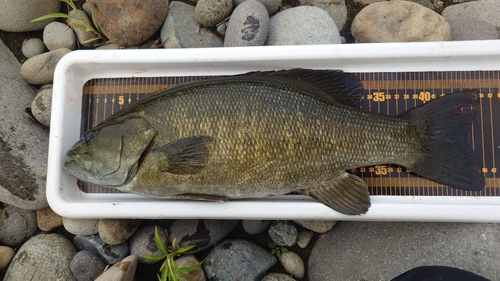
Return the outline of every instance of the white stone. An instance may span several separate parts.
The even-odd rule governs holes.
[[[44,30],[43,35],[43,39],[44,43],[50,51],[54,51],[54,50],[62,48],[66,48],[74,51],[75,45],[75,36],[71,28],[65,24],[58,22],[52,22],[47,25]]]
[[[75,235],[92,235],[98,233],[98,225],[99,219],[75,219],[67,218],[63,217],[63,224],[66,230],[71,233]]]
[[[22,47],[22,51],[23,55],[27,58],[30,58],[36,55],[38,55],[44,53],[46,49],[44,44],[42,40],[38,38],[30,38],[32,39],[27,39],[23,41]]]
[[[133,281],[134,277],[137,267],[137,257],[134,255],[130,255],[119,262],[115,264],[95,279],[95,281]]]
[[[279,260],[281,264],[285,269],[286,271],[295,277],[299,279],[303,279],[305,272],[305,268],[304,263],[300,257],[294,252],[290,251],[285,253],[284,253],[280,256]]]

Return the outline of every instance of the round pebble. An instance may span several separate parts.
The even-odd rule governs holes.
[[[22,50],[21,48],[23,54],[26,58],[30,58],[36,55],[38,55],[44,53],[46,49],[44,44],[42,40],[38,38],[30,38],[32,39],[27,39],[23,41],[22,48]]]
[[[0,219],[0,244],[11,246],[14,246],[26,240],[36,232],[37,228],[36,216],[36,212],[31,210],[26,210],[15,207],[11,205],[8,205],[3,208],[6,218],[4,219]]]
[[[298,233],[297,244],[300,248],[306,248],[313,236],[313,232],[308,230],[304,231],[301,231]]]
[[[261,46],[265,43],[269,30],[269,15],[264,5],[260,2],[256,0],[248,0],[236,7],[231,16],[225,34],[224,47],[244,46]]]
[[[98,233],[98,227],[99,219],[75,219],[67,218],[63,217],[63,224],[66,230],[71,233],[75,235],[92,235]]]
[[[300,6],[312,6],[320,8],[327,12],[332,18],[336,24],[338,30],[341,31],[344,26],[347,19],[347,8],[345,0],[324,0],[320,1],[314,0],[299,0]]]
[[[40,85],[52,83],[54,74],[55,68],[60,59],[72,50],[65,48],[59,49],[34,56],[28,59],[22,64],[21,69],[21,74],[26,81],[31,84]]]
[[[294,252],[290,251],[289,251],[285,253],[282,253],[279,259],[280,262],[283,267],[289,273],[293,276],[299,279],[303,279],[305,272],[305,268],[304,263],[300,257],[299,255]]]
[[[138,256],[138,263],[151,264],[158,262],[153,260],[152,260],[141,257],[141,255],[145,254],[150,255],[160,255],[161,251],[157,247],[155,241],[155,227],[157,227],[160,240],[164,246],[168,246],[168,241],[166,233],[164,228],[160,226],[152,225],[145,225],[136,230],[134,234],[130,237],[129,241],[130,249],[130,254]]]
[[[293,224],[290,224],[286,221],[279,220],[273,222],[268,232],[270,238],[279,246],[291,246],[295,245],[297,240],[298,232],[296,228]]]
[[[43,41],[47,48],[51,51],[62,48],[66,48],[74,51],[76,41],[75,36],[72,29],[68,25],[58,22],[52,22],[47,25],[44,29],[43,36]]]
[[[75,28],[75,31],[79,44],[84,46],[87,47],[93,47],[95,44],[100,42],[100,40],[95,40],[99,37],[98,36],[97,34],[91,31],[87,31],[82,29]],[[74,19],[71,19],[71,22],[84,26],[89,26],[93,27],[92,23],[84,11],[80,10],[78,10],[78,14],[75,10],[70,10],[69,15],[74,17]],[[83,19],[78,18],[81,16]]]
[[[50,126],[51,113],[52,97],[52,87],[44,89],[38,92],[33,101],[31,106],[31,110],[33,115],[37,121],[44,125],[48,127]]]
[[[271,15],[275,13],[280,7],[282,3],[282,0],[259,0],[266,8],[268,12],[269,15]],[[246,1],[248,0],[233,0],[233,5],[236,6],[237,6]]]
[[[110,245],[116,245],[125,242],[136,230],[139,226],[142,220],[126,219],[100,219],[98,225],[98,231],[101,238],[104,242]]]
[[[101,275],[94,281],[133,281],[137,267],[137,256],[131,255],[118,262],[108,269]]]
[[[261,281],[295,281],[297,280],[287,274],[277,273],[267,273]]]
[[[242,225],[244,230],[249,234],[255,235],[260,233],[266,230],[270,224],[272,222],[268,220],[242,220]]]
[[[328,220],[294,220],[294,222],[302,226],[303,227],[313,231],[317,233],[324,233],[330,230],[334,227],[337,222],[338,221]]]
[[[96,279],[105,269],[106,265],[99,257],[86,250],[83,250],[76,253],[72,260],[70,264],[70,269],[71,271],[78,281],[92,281]]]
[[[63,225],[62,218],[62,217],[57,214],[49,207],[46,208],[37,210],[37,222],[38,226],[42,231],[46,231],[47,232],[52,230],[58,227]]]
[[[188,271],[181,273],[180,280],[178,281],[205,281],[206,277],[203,271],[202,266],[198,266],[195,270]],[[191,255],[183,255],[176,260],[176,264],[178,268],[183,268],[193,266],[199,263],[195,256]]]
[[[230,15],[233,7],[233,3],[232,0],[199,0],[196,5],[195,10],[195,15],[198,22],[202,25],[206,27],[211,27],[216,25],[221,22]]]
[[[15,254],[14,250],[11,248],[7,246],[0,246],[0,270],[2,270],[7,267],[13,258]]]

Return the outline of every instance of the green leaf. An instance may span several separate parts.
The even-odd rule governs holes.
[[[95,15],[93,11],[91,11],[91,19],[94,26],[99,34],[101,33],[101,32],[95,18]]]
[[[151,260],[153,260],[157,261],[162,260],[166,258],[166,255],[152,255],[142,254],[141,257]]]
[[[66,14],[62,13],[51,13],[37,18],[30,21],[31,22],[41,21],[42,20],[52,18],[68,18],[66,19],[72,18],[72,17]]]
[[[197,246],[195,245],[188,245],[190,246],[185,246],[180,248],[175,251],[180,254],[188,251],[194,248],[195,247]]]
[[[271,255],[272,253],[273,255],[276,253],[276,249],[272,249],[271,251]]]
[[[75,4],[74,4],[72,0],[59,0],[69,5],[73,10],[77,10],[77,8]]]
[[[160,239],[160,237],[159,235],[157,226],[155,226],[155,242],[157,247],[162,253],[167,254],[167,252],[164,247]]]
[[[100,40],[100,38],[96,37],[88,40],[86,40],[83,42],[81,43],[85,44],[95,41]]]
[[[204,261],[202,261],[194,265],[187,267],[177,268],[178,272],[182,273],[183,272],[188,272],[194,270],[200,266],[201,266]]]
[[[288,249],[284,247],[282,247],[281,250],[282,253],[284,253],[288,252]]]
[[[174,281],[178,281],[178,279],[176,275],[175,275],[173,271],[168,271],[168,280]]]
[[[276,255],[279,259],[281,255],[281,254],[280,250],[278,250],[276,251]]]
[[[269,247],[271,248],[275,248],[278,246],[274,243],[269,243]]]
[[[89,27],[88,26],[76,23],[77,22],[70,21],[69,24],[73,27],[77,29],[83,30],[86,31],[90,31],[93,29],[89,29]]]

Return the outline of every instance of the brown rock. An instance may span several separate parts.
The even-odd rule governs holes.
[[[52,230],[58,227],[63,225],[62,217],[57,214],[49,207],[43,209],[37,210],[37,220],[38,228],[42,230],[47,232]]]
[[[149,38],[160,28],[166,17],[168,10],[168,0],[89,0],[88,2],[95,15],[96,21],[103,34],[116,44],[123,46],[132,46],[137,45],[145,41]]]
[[[0,246],[0,270],[2,270],[8,266],[13,257],[14,257],[15,253],[13,249],[7,246]]]

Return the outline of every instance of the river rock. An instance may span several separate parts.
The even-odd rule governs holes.
[[[180,247],[181,246],[196,245],[189,253],[195,253],[211,246],[223,239],[228,234],[238,225],[239,220],[211,220],[207,219],[203,220],[193,219],[191,220],[178,220],[170,227],[170,237],[173,241],[175,237]]]
[[[33,89],[21,76],[21,66],[16,58],[0,39],[0,86],[0,106],[1,110],[0,119],[0,202],[24,209],[37,210],[48,206],[46,195],[46,183],[49,133],[48,129],[26,117],[22,109],[30,106],[35,94]]]
[[[337,222],[338,221],[328,220],[294,220],[294,223],[301,225],[303,227],[313,231],[317,233],[324,233],[330,230],[334,227]]]
[[[73,241],[74,245],[80,250],[87,250],[94,254],[98,256],[104,261],[108,264],[114,264],[126,257],[128,255],[129,249],[128,243],[126,242],[116,245],[109,245],[102,241],[102,239],[97,235],[79,236],[74,236]]]
[[[268,231],[269,237],[273,240],[275,244],[281,247],[284,246],[291,246],[295,245],[297,240],[298,232],[296,228],[293,224],[289,224],[287,221],[280,220],[274,221]]]
[[[74,51],[76,41],[75,36],[72,29],[67,25],[63,23],[57,22],[52,22],[47,25],[44,29],[43,36],[43,42],[51,52],[52,51],[62,48],[66,48]]]
[[[114,43],[123,46],[135,46],[145,41],[153,35],[161,26],[164,21],[168,11],[168,0],[145,0],[141,1],[135,0],[88,0],[89,5],[94,13],[97,24],[103,34]]]
[[[335,23],[328,13],[319,8],[310,6],[301,6],[290,8],[280,12],[270,18],[270,27],[267,39],[265,45],[301,45],[324,44],[341,44],[341,40],[340,35]]]
[[[499,38],[499,34],[494,25],[484,21],[475,19],[447,19],[451,29],[452,39],[453,41],[474,40],[495,40]]]
[[[211,27],[221,22],[230,15],[232,10],[233,6],[232,0],[199,0],[195,7],[195,17],[199,23],[206,27]]]
[[[304,263],[300,257],[299,255],[294,252],[290,251],[284,253],[282,253],[279,259],[280,262],[283,267],[289,273],[293,276],[299,279],[303,279],[305,272],[305,268]]]
[[[37,211],[37,224],[39,229],[46,232],[51,231],[54,229],[63,225],[62,218],[62,217],[57,214],[49,207],[38,210]]]
[[[253,243],[240,239],[234,240],[224,240],[215,247],[206,258],[203,267],[209,280],[229,281],[236,280],[260,280],[267,270],[273,266],[277,261],[276,257],[266,250]]]
[[[190,271],[182,272],[179,281],[205,281],[206,277],[203,271],[202,266],[200,266],[195,269]],[[199,263],[195,256],[191,255],[183,255],[176,260],[176,264],[178,268],[184,268],[188,267],[193,266]]]
[[[280,273],[267,273],[261,281],[295,281],[297,280],[288,275]]]
[[[106,265],[100,258],[89,251],[83,250],[76,253],[72,260],[70,264],[70,269],[73,274],[78,281],[92,281],[96,279],[105,269]]]
[[[447,41],[451,40],[451,32],[450,27],[444,18],[435,12],[418,4],[406,1],[390,1],[388,2],[380,2],[369,5],[363,9],[357,14],[352,23],[351,32],[354,37],[356,42],[360,43],[377,42],[414,42],[437,41]]]
[[[142,220],[126,219],[100,219],[98,225],[98,229],[99,235],[103,241],[107,244],[112,245],[116,245],[125,242],[136,230],[139,226]]]
[[[175,1],[170,4],[168,13],[164,23],[161,29],[160,35],[162,43],[165,48],[195,48],[218,47],[223,47],[223,43],[221,39],[207,28],[199,26],[195,16],[195,8],[188,4],[179,1]]]
[[[15,207],[11,205],[8,205],[3,208],[3,212],[7,218],[4,219],[0,219],[0,244],[5,245],[13,246],[18,244],[26,240],[36,232],[37,228],[36,216],[36,212],[31,210],[26,210]]]
[[[40,38],[30,38],[32,39],[27,39],[23,41],[22,47],[22,51],[23,55],[27,58],[30,58],[36,55],[37,55],[41,54],[45,52],[45,46],[43,42]]]
[[[272,221],[268,220],[242,220],[242,225],[244,230],[249,234],[255,235],[260,233],[266,230]]]
[[[48,19],[32,23],[31,20],[52,13],[56,13],[60,11],[61,3],[59,0],[40,0],[36,1],[28,0],[2,0],[0,3],[0,30],[11,32],[24,32],[37,30],[41,30],[49,23],[56,19]]]
[[[36,120],[42,124],[48,127],[50,126],[51,113],[52,97],[52,87],[48,87],[38,92],[35,98],[32,103],[31,107],[31,111]]]
[[[36,280],[55,280],[76,281],[75,277],[71,274],[70,265],[71,261],[76,252],[75,248],[67,238],[59,234],[41,234],[30,239],[20,248],[12,261],[5,275],[4,281],[17,281]]]
[[[160,240],[165,247],[170,244],[169,242],[164,228],[160,226],[154,225],[145,225],[136,230],[134,234],[130,238],[129,242],[130,250],[130,254],[134,255],[138,257],[138,262],[146,264],[153,264],[159,261],[152,260],[141,257],[141,255],[145,254],[150,255],[160,255],[162,254],[156,245],[155,240],[155,227],[157,227]]]
[[[280,7],[282,3],[282,0],[258,0],[266,7],[266,11],[267,10],[269,15],[271,15],[275,13]],[[248,0],[233,0],[233,6],[235,7]]]
[[[497,30],[500,30],[500,17],[497,16],[500,12],[500,1],[494,0],[483,0],[479,1],[476,1],[447,6],[442,12],[442,16],[447,20],[463,20],[467,19],[472,20],[479,20],[487,22],[490,24],[495,26]]]
[[[76,28],[74,30],[77,36],[78,41],[80,45],[87,47],[92,47],[96,44],[100,42],[98,39],[98,35],[92,31],[88,31]],[[71,16],[75,18],[69,20],[70,24],[73,23],[84,26],[89,26],[94,27],[92,22],[84,11],[80,10],[76,11],[72,9],[69,13],[70,17]],[[88,4],[87,2],[84,3]]]
[[[298,233],[297,242],[296,242],[299,247],[302,248],[306,248],[309,243],[314,235],[312,231],[306,230],[305,231],[301,231]]]
[[[256,0],[248,0],[241,4],[234,10],[228,23],[227,29],[225,33],[224,45],[225,47],[244,46],[260,46],[264,45],[269,29],[269,18],[267,10],[262,3]]]
[[[97,219],[74,219],[63,217],[63,224],[66,230],[71,233],[75,235],[92,235],[98,233],[98,226],[99,220]]]
[[[2,270],[7,267],[13,258],[15,254],[14,250],[11,248],[7,246],[0,246],[0,270]]]
[[[95,281],[133,281],[134,277],[137,267],[137,257],[133,255],[130,255],[114,265],[97,278]]]
[[[21,74],[26,81],[31,84],[39,85],[52,83],[54,75],[55,68],[60,59],[65,55],[72,51],[66,48],[62,48],[56,50],[45,53],[32,57],[25,61],[21,68]]]
[[[332,18],[336,24],[338,30],[341,31],[344,26],[347,19],[347,7],[344,0],[320,0],[322,1],[314,0],[299,0],[300,6],[314,6],[322,9],[326,11]]]
[[[431,2],[431,0],[390,0],[391,1],[408,1],[416,3],[421,5],[432,10],[435,10],[435,8]],[[353,0],[355,4],[356,3],[365,6],[371,4],[379,2],[388,1],[390,1],[388,0]]]

